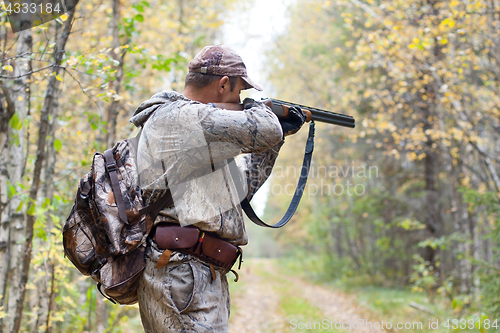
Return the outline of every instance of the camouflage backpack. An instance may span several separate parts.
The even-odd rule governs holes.
[[[73,207],[63,229],[63,242],[65,254],[81,273],[92,277],[97,283],[98,290],[109,300],[122,304],[132,304],[137,302],[137,286],[145,265],[144,253],[148,234],[159,211],[166,205],[173,202],[168,190],[154,203],[144,208],[141,189],[138,184],[138,174],[135,160],[138,137],[120,141],[111,149],[94,155],[91,170],[80,181]]]

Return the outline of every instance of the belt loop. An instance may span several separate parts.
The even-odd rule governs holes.
[[[209,263],[210,268],[212,276],[212,282],[216,280],[216,272],[214,267],[212,263]]]
[[[157,264],[156,268],[159,269],[163,267],[168,264],[169,261],[172,253],[172,251],[168,249],[166,249],[159,258]]]

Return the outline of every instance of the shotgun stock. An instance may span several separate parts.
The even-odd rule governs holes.
[[[329,111],[310,107],[298,104],[280,100],[276,99],[271,99],[273,105],[272,109],[275,114],[279,117],[287,117],[287,110],[280,106],[284,105],[287,107],[296,106],[301,108],[303,112],[307,115],[307,121],[313,120],[318,122],[322,122],[346,127],[353,128],[355,127],[355,120],[352,116],[336,113]]]

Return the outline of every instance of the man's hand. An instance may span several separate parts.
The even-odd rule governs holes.
[[[286,118],[279,118],[279,120],[283,130],[283,135],[286,136],[294,134],[300,129],[305,122],[307,118],[306,114],[302,112],[301,108],[294,106],[288,108],[288,114]]]
[[[295,134],[302,126],[307,119],[307,114],[304,113],[300,107],[294,106],[290,106],[282,104],[274,104],[271,99],[265,99],[260,101],[268,106],[277,115],[279,120],[282,127],[284,136]]]

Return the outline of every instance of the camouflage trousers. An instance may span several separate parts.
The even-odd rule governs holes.
[[[141,320],[146,333],[165,333],[169,332],[190,333],[203,333],[207,332],[220,333],[228,332],[228,323],[230,307],[230,300],[226,272],[221,268],[216,268],[216,280],[212,281],[212,274],[209,266],[195,257],[177,252],[173,252],[168,264],[160,269],[156,268],[157,262],[163,251],[152,241],[146,251],[146,266],[138,288],[138,298]]]

